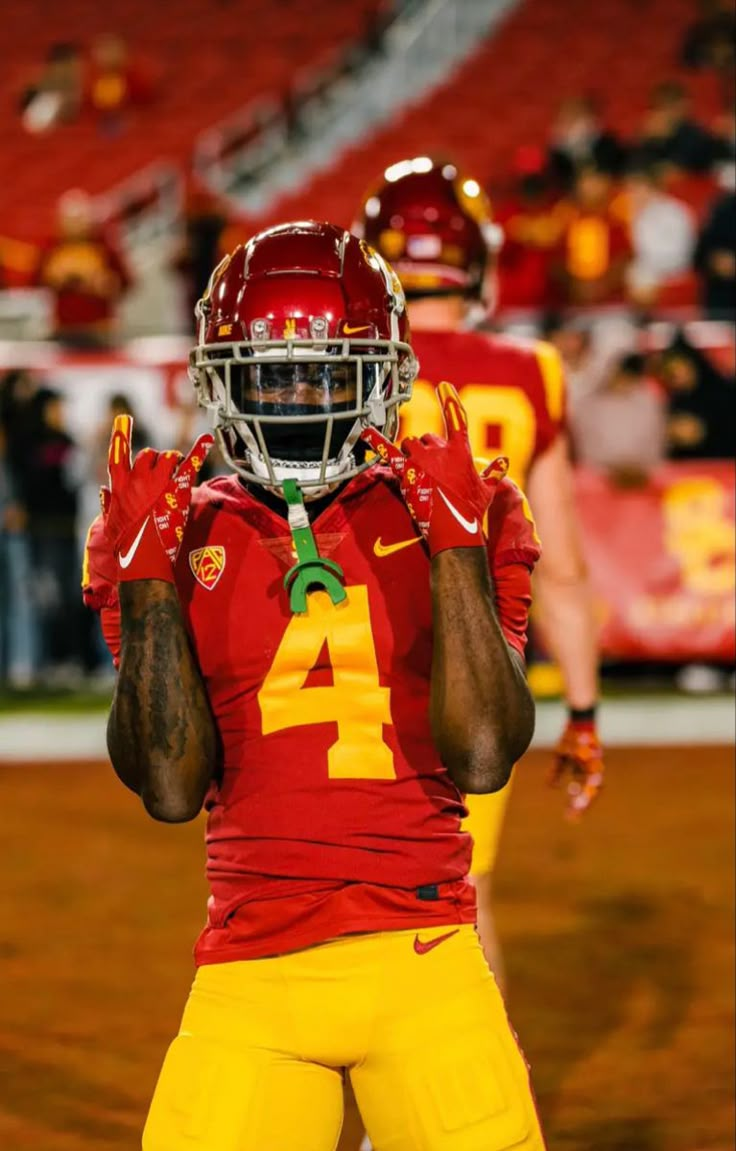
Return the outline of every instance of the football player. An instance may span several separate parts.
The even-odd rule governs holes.
[[[469,330],[475,314],[492,312],[495,281],[493,254],[501,239],[480,184],[449,162],[419,156],[390,166],[365,200],[353,229],[391,262],[404,287],[421,376],[402,415],[402,435],[439,431],[433,387],[449,373],[466,411],[471,449],[477,458],[502,452],[510,460],[510,473],[527,493],[545,553],[535,575],[535,607],[543,636],[557,660],[563,675],[568,716],[550,775],[552,784],[567,778],[568,816],[579,819],[599,793],[603,778],[602,752],[596,730],[597,682],[597,632],[573,503],[572,480],[564,423],[565,400],[563,370],[556,350],[546,343]],[[509,788],[472,800],[469,826],[475,841],[472,873],[478,891],[479,927],[486,954],[498,979],[502,978],[501,958],[494,929],[491,896],[491,877]]]
[[[409,396],[416,369],[401,286],[383,258],[365,243],[332,225],[307,222],[270,228],[239,247],[218,266],[198,307],[199,331],[189,366],[200,403],[210,410],[219,447],[233,474],[192,487],[212,438],[202,437],[187,457],[145,449],[131,458],[129,416],[114,423],[102,514],[90,529],[83,580],[86,602],[99,609],[119,670],[107,731],[114,770],[158,821],[186,821],[207,810],[208,914],[195,949],[197,973],[178,1034],[166,1055],[144,1132],[143,1151],[334,1151],[342,1124],[344,1075],[349,1074],[373,1144],[381,1151],[542,1151],[544,1144],[524,1062],[478,940],[463,796],[500,790],[532,737],[533,705],[524,674],[523,652],[537,540],[522,497],[499,455],[479,474],[472,459],[465,413],[451,384],[437,389],[444,433],[394,443],[400,403]]]

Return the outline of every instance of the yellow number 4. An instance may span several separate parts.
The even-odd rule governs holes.
[[[380,686],[366,585],[349,587],[347,599],[335,606],[325,592],[314,592],[309,596],[307,614],[291,618],[258,697],[264,734],[299,726],[330,722],[337,723],[338,737],[328,751],[328,773],[331,778],[395,779],[393,754],[383,739],[383,724],[391,724],[390,689]],[[333,675],[333,685],[304,688],[304,684],[325,643],[328,647]]]

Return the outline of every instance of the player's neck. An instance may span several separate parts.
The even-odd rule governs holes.
[[[448,296],[444,297],[429,297],[408,301],[408,308],[409,323],[412,331],[453,331],[458,330],[462,327],[467,305],[466,300],[461,296]]]
[[[284,499],[275,493],[257,484],[244,484],[249,494],[285,520],[288,520],[287,505]],[[319,498],[305,501],[305,505],[310,521],[316,520],[334,500],[344,485]]]

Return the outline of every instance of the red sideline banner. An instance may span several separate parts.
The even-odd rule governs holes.
[[[730,462],[669,463],[658,470],[643,487],[627,489],[616,486],[603,475],[588,469],[576,470],[576,497],[581,519],[590,576],[599,612],[602,656],[623,660],[678,661],[734,661],[736,619],[736,535],[734,505],[736,466]]]

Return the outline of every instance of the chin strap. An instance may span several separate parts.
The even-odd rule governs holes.
[[[304,504],[302,492],[296,480],[288,479],[283,481],[282,488],[288,511],[288,520],[298,561],[286,574],[283,581],[285,589],[290,592],[290,608],[294,614],[304,614],[307,609],[307,596],[309,591],[317,587],[326,591],[335,605],[346,599],[347,593],[340,581],[343,577],[343,570],[336,562],[320,557]]]

